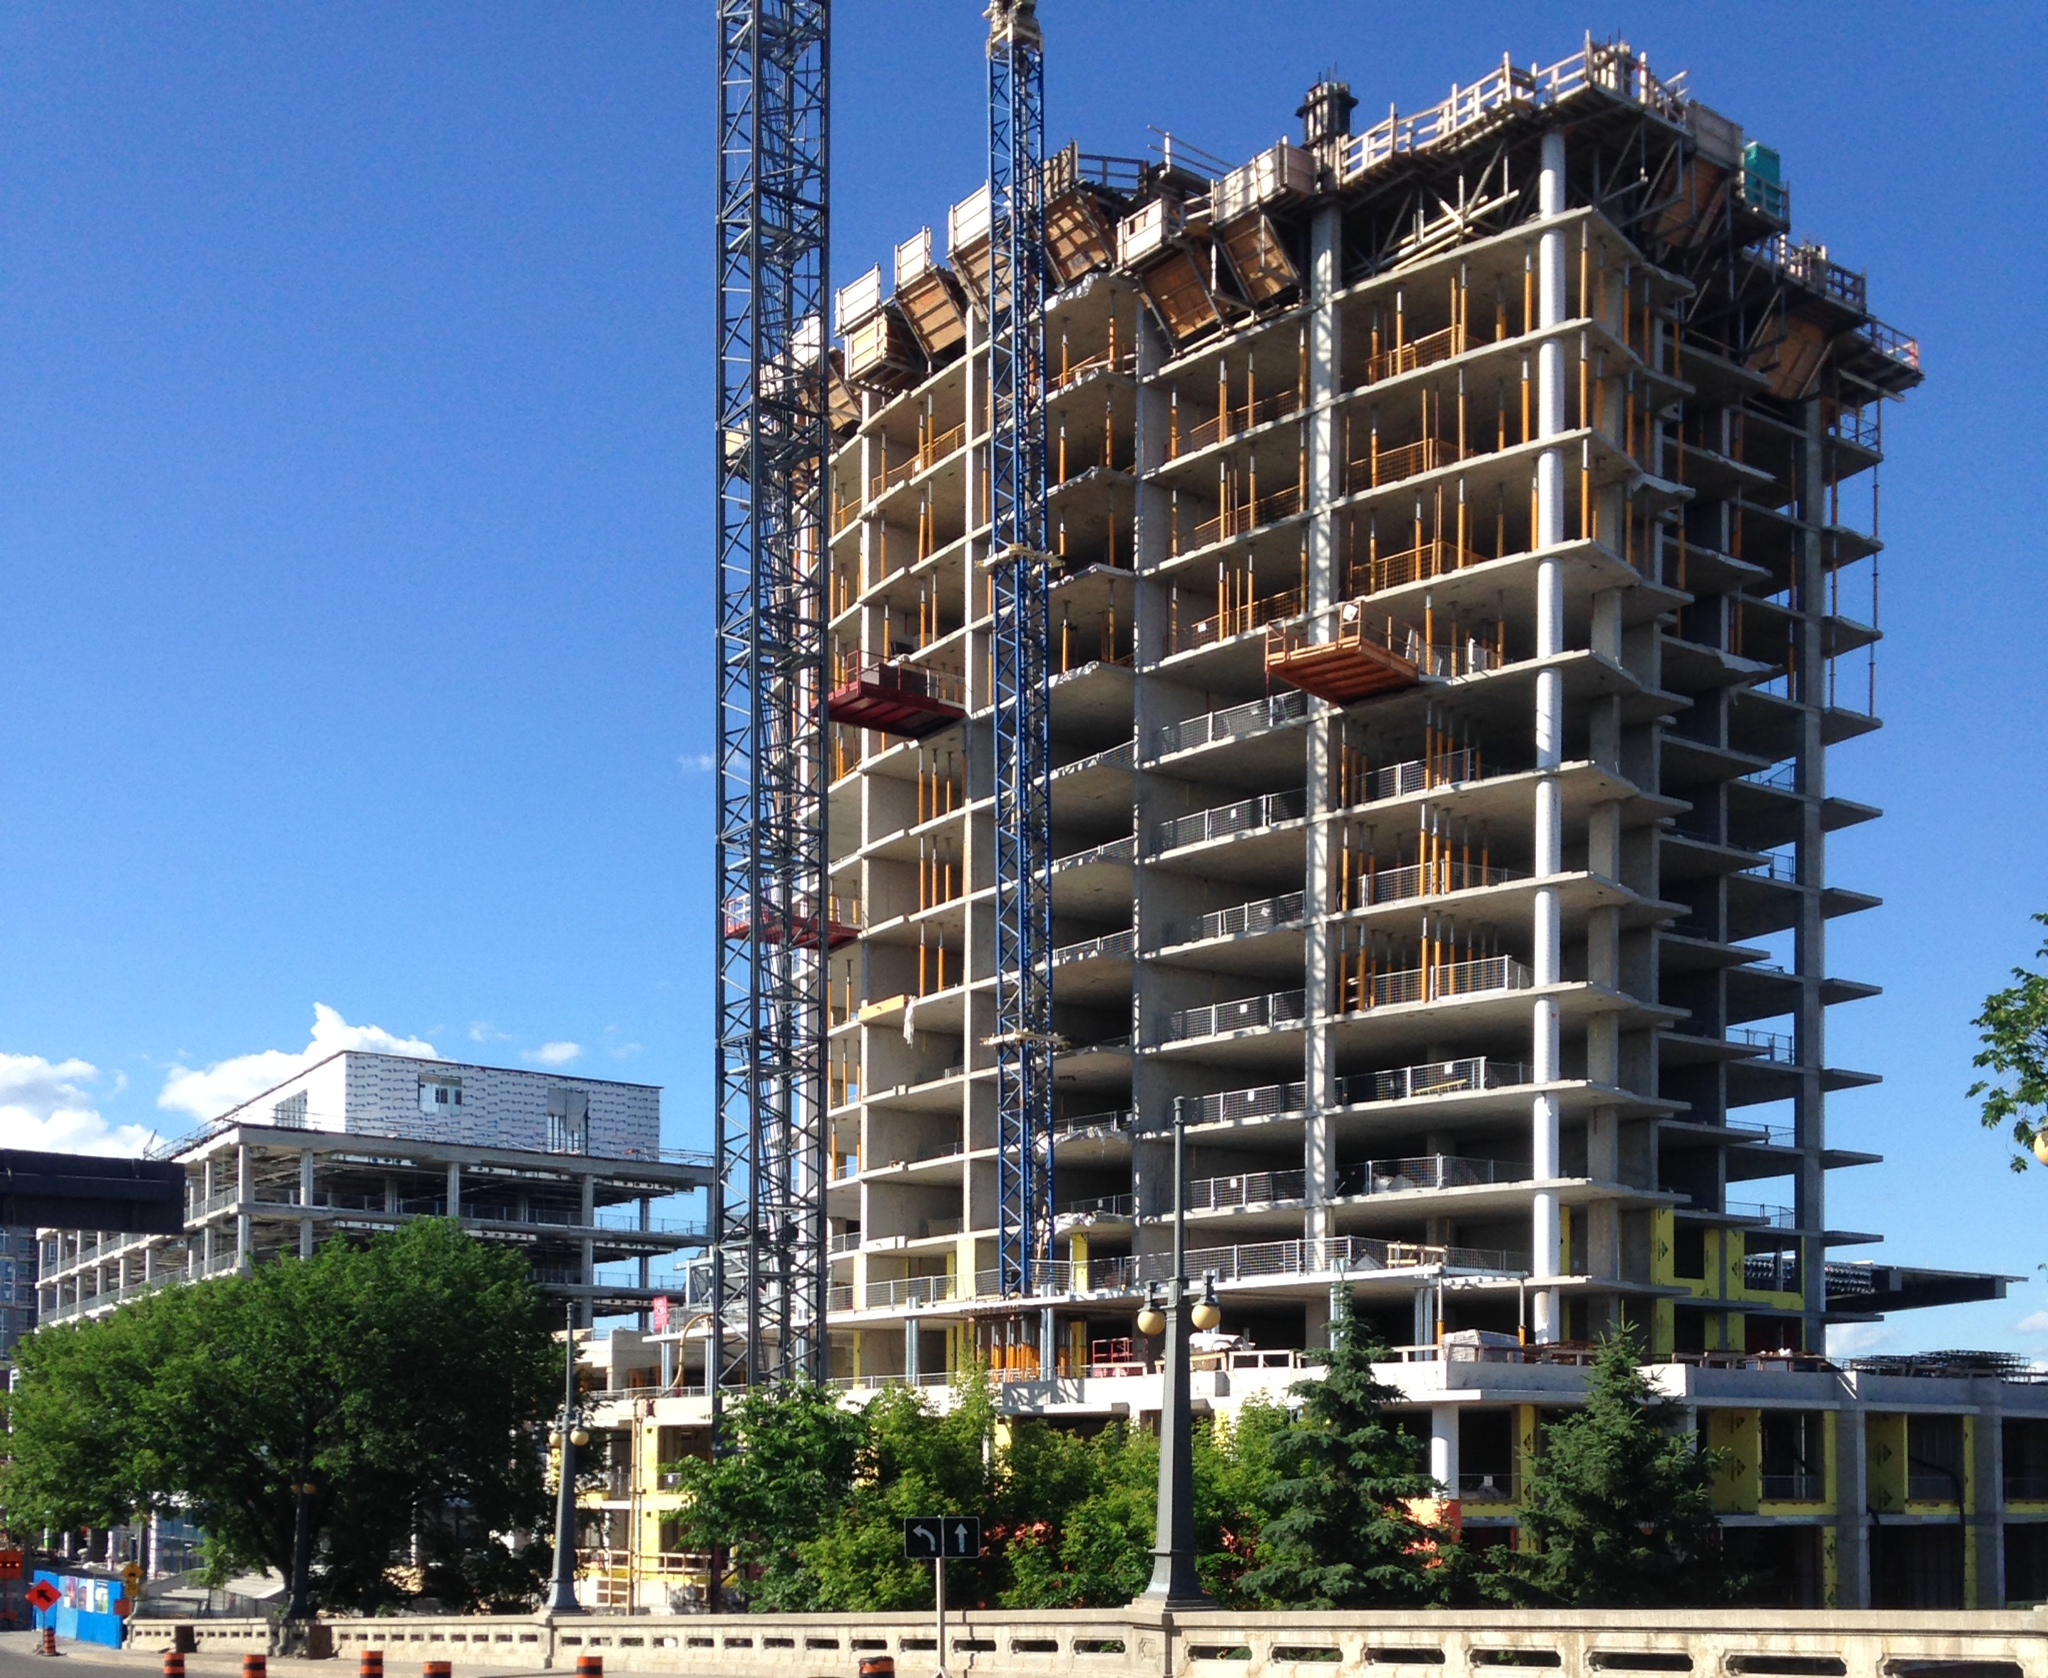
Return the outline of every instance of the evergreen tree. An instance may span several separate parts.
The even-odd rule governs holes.
[[[1485,1593],[1517,1604],[1609,1608],[1694,1607],[1729,1600],[1737,1584],[1724,1570],[1711,1491],[1716,1458],[1677,1430],[1678,1406],[1657,1396],[1639,1369],[1643,1350],[1632,1329],[1626,1327],[1601,1341],[1584,1408],[1544,1430],[1541,1453],[1528,1485],[1521,1522],[1524,1550],[1489,1552],[1493,1570],[1481,1583]]]
[[[1434,1599],[1437,1530],[1412,1516],[1407,1501],[1440,1495],[1423,1468],[1421,1444],[1391,1424],[1385,1407],[1401,1395],[1375,1378],[1371,1367],[1382,1348],[1346,1301],[1334,1320],[1323,1380],[1296,1384],[1291,1395],[1300,1408],[1299,1421],[1275,1442],[1278,1479],[1269,1492],[1273,1512],[1256,1539],[1255,1566],[1241,1581],[1246,1597],[1263,1606],[1325,1610],[1418,1604]]]

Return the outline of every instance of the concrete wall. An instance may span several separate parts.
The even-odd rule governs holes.
[[[589,1153],[603,1157],[660,1157],[660,1090],[656,1087],[521,1070],[345,1050],[300,1073],[225,1116],[222,1121],[267,1125],[298,1123],[311,1130],[354,1132],[465,1145],[543,1151],[549,1147],[549,1097],[559,1089],[578,1092],[588,1100]],[[460,1082],[462,1100],[424,1109],[420,1097],[422,1078]],[[295,1120],[292,1106],[301,1096],[304,1104]]]

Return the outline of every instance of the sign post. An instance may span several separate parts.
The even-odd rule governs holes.
[[[945,1564],[948,1559],[972,1559],[982,1552],[979,1517],[951,1516],[907,1517],[904,1523],[904,1554],[908,1560],[930,1560],[934,1568],[938,1666],[933,1678],[947,1678],[945,1659]]]

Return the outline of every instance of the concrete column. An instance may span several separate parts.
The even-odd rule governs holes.
[[[1971,1381],[1972,1396],[1970,1452],[1967,1463],[1966,1573],[1974,1583],[1974,1593],[1966,1602],[1966,1607],[2002,1609],[2006,1606],[2004,1538],[2005,1508],[2003,1477],[2003,1383],[1995,1379],[1978,1378]]]
[[[1171,351],[1147,313],[1140,309],[1134,337],[1138,386],[1135,438],[1137,486],[1136,557],[1140,575],[1134,625],[1139,666],[1144,668],[1168,654],[1172,619],[1168,589],[1153,579],[1172,551],[1171,497],[1149,476],[1169,457],[1170,412],[1154,380]],[[1174,1076],[1156,1057],[1140,1056],[1132,1072],[1132,1106],[1135,1116],[1130,1183],[1141,1220],[1132,1244],[1139,1255],[1160,1251],[1170,1240],[1170,1226],[1157,1220],[1170,1209],[1170,1148],[1158,1140],[1170,1137]],[[1148,957],[1171,941],[1174,927],[1187,913],[1180,881],[1141,862],[1136,869],[1133,918],[1139,954],[1134,964],[1131,1028],[1136,1042],[1154,1042],[1174,1005],[1174,972],[1153,967]],[[1133,728],[1139,762],[1155,756],[1159,728],[1180,718],[1170,685],[1155,677],[1135,685]],[[1181,812],[1182,805],[1159,776],[1135,776],[1134,831],[1142,860],[1162,819]],[[971,1273],[971,1259],[963,1246],[961,1270]]]
[[[314,1252],[314,1234],[313,1221],[305,1210],[315,1203],[315,1155],[311,1149],[303,1149],[300,1154],[299,1189],[299,1203],[302,1209],[299,1225],[299,1250],[301,1258],[311,1258]]]
[[[246,1208],[252,1196],[250,1149],[245,1145],[239,1145],[235,1152],[237,1212],[235,1218],[237,1270],[246,1274],[253,1261],[253,1220]]]
[[[1306,1017],[1304,1163],[1307,1237],[1320,1243],[1334,1234],[1328,1204],[1335,1183],[1334,1141],[1329,1117],[1333,1072],[1330,1040],[1332,999],[1331,900],[1331,815],[1342,713],[1323,706],[1310,723],[1307,742],[1307,846],[1305,884],[1305,965]],[[1311,224],[1310,307],[1307,325],[1308,387],[1305,502],[1312,514],[1307,527],[1307,609],[1321,614],[1317,635],[1329,633],[1328,611],[1342,596],[1335,515],[1329,509],[1341,490],[1341,443],[1336,411],[1341,361],[1341,323],[1334,299],[1341,282],[1342,211],[1334,202],[1319,210]]]
[[[446,1215],[452,1218],[459,1218],[462,1214],[462,1167],[458,1161],[450,1161],[446,1168]]]
[[[1867,1444],[1864,1410],[1853,1398],[1837,1413],[1834,1433],[1836,1505],[1833,1533],[1835,1562],[1835,1597],[1824,1606],[1842,1609],[1867,1609],[1871,1602]]]
[[[587,1229],[594,1223],[595,1211],[594,1193],[595,1180],[593,1175],[587,1172],[580,1176],[580,1223]],[[587,1287],[594,1284],[594,1239],[586,1235],[581,1244],[580,1281]],[[592,1323],[593,1304],[586,1299],[578,1308],[579,1326],[589,1327]]]
[[[651,1257],[644,1252],[639,1258],[637,1266],[638,1286],[644,1290],[651,1287]],[[643,1195],[638,1202],[638,1228],[643,1232],[651,1230],[651,1200]]]
[[[1795,850],[1795,877],[1801,892],[1794,931],[1794,971],[1799,986],[1794,1022],[1795,1063],[1794,1128],[1799,1157],[1794,1187],[1803,1302],[1812,1349],[1818,1350],[1826,1307],[1825,1180],[1822,1157],[1825,1146],[1825,1012],[1820,993],[1826,967],[1826,938],[1822,896],[1826,881],[1823,805],[1827,790],[1824,709],[1828,701],[1824,617],[1828,589],[1820,529],[1826,519],[1826,419],[1820,399],[1805,403],[1799,481],[1798,609],[1794,695],[1799,703],[1796,783],[1800,796],[1800,834]]]
[[[1452,1499],[1459,1495],[1460,1462],[1459,1457],[1459,1435],[1460,1407],[1440,1403],[1430,1408],[1431,1431],[1429,1472],[1446,1490]]]
[[[1561,790],[1555,771],[1561,763],[1564,727],[1562,676],[1556,669],[1540,669],[1537,677],[1535,731],[1537,769],[1533,873],[1539,882],[1561,871],[1563,845]],[[1563,567],[1553,551],[1564,541],[1564,458],[1560,445],[1541,452],[1536,469],[1538,550],[1537,601],[1537,658],[1552,659],[1564,650]],[[1557,984],[1562,976],[1561,916],[1558,890],[1538,884],[1533,913],[1533,979],[1538,987]],[[1538,328],[1551,329],[1566,319],[1565,238],[1563,228],[1552,225],[1541,234],[1538,255]],[[1564,431],[1565,381],[1562,344],[1550,337],[1538,349],[1538,436],[1549,440]],[[1531,1270],[1536,1279],[1556,1277],[1562,1269],[1560,1207],[1556,1192],[1539,1188],[1533,1196]],[[1560,1175],[1560,1111],[1555,1093],[1537,1094],[1532,1107],[1532,1174],[1539,1183]],[[1560,1027],[1556,999],[1542,996],[1533,1004],[1532,1073],[1538,1085],[1555,1082],[1560,1074]],[[1542,135],[1539,214],[1548,222],[1562,216],[1566,204],[1564,135],[1554,128]],[[1562,1334],[1560,1294],[1555,1287],[1537,1287],[1531,1298],[1534,1338],[1540,1342],[1556,1341]]]

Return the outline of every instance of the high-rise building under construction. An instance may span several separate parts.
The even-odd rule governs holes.
[[[1542,1407],[1574,1403],[1584,1344],[1626,1319],[1730,1463],[1719,1501],[1795,1601],[2002,1601],[2048,1583],[2047,1402],[1979,1362],[1939,1389],[1907,1367],[1840,1374],[1821,1363],[1827,1326],[2003,1292],[2003,1278],[1863,1263],[1827,1214],[1827,1173],[1874,1160],[1829,1136],[1828,1096],[1874,1080],[1828,1059],[1826,1011],[1872,990],[1828,965],[1827,924],[1875,901],[1828,876],[1827,836],[1878,814],[1830,787],[1829,748],[1876,729],[1877,479],[1884,407],[1920,383],[1918,345],[1871,314],[1864,275],[1794,236],[1779,156],[1626,46],[1592,44],[1547,69],[1504,62],[1436,107],[1358,130],[1346,86],[1312,88],[1290,140],[1235,168],[1168,139],[1145,161],[1062,152],[1045,169],[1054,1084],[1051,1239],[1022,1288],[1005,1262],[999,1119],[989,334],[991,215],[986,188],[836,296],[829,483],[829,912],[808,923],[829,969],[829,1370],[852,1388],[996,1370],[1017,1408],[1141,1413],[1159,1403],[1138,1308],[1170,1275],[1173,1213],[1186,1216],[1190,1274],[1222,1307],[1222,1329],[1198,1348],[1204,1403],[1285,1390],[1345,1291],[1388,1343],[1467,1526],[1511,1526]],[[677,1381],[702,1368],[686,1330]]]
[[[1826,836],[1877,813],[1829,789],[1828,748],[1872,729],[1881,409],[1920,382],[1917,346],[1869,313],[1863,275],[1794,239],[1777,156],[1622,47],[1593,47],[1547,70],[1503,65],[1438,108],[1354,132],[1346,87],[1312,89],[1301,136],[1231,170],[1170,143],[1148,164],[1064,153],[1048,169],[1048,428],[1052,601],[1056,1251],[1038,1298],[996,1300],[990,797],[984,194],[953,209],[944,264],[923,231],[896,248],[892,294],[877,271],[839,292],[831,547],[831,1036],[835,1369],[944,1370],[969,1339],[1003,1365],[1082,1367],[1161,1268],[1172,1130],[1185,1126],[1192,1271],[1214,1276],[1237,1330],[1273,1347],[1316,1343],[1337,1281],[1401,1343],[1469,1330],[1543,1342],[1588,1338],[1626,1314],[1664,1351],[1818,1349],[1824,1326],[1975,1286],[1829,1259],[1864,1237],[1828,1225],[1825,1173],[1870,1157],[1829,1144],[1827,1095],[1871,1080],[1827,1060],[1825,1011],[1871,990],[1827,966],[1826,923],[1874,901],[1827,877]]]

